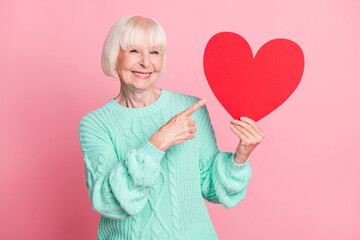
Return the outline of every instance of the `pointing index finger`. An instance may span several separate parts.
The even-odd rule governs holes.
[[[189,117],[190,117],[191,113],[192,114],[202,106],[206,103],[207,99],[205,98],[202,99],[192,105],[187,109],[183,111],[183,114]]]

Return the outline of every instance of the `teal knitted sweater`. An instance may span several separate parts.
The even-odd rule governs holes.
[[[251,177],[251,168],[248,159],[241,165],[234,162],[235,153],[218,151],[215,135],[205,104],[190,116],[195,120],[197,130],[194,138],[177,145],[173,145],[164,152],[155,147],[148,140],[158,129],[174,116],[201,99],[196,97],[162,89],[161,95],[154,103],[140,108],[128,108],[119,104],[112,98],[107,103],[84,116],[79,123],[79,138],[85,165],[86,186],[93,209],[101,214],[98,230],[97,239],[180,239],[185,240],[218,239],[210,218],[203,198],[212,203],[222,204],[227,209],[235,206],[243,200]]]

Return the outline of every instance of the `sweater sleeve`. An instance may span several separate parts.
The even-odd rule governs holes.
[[[249,157],[243,164],[238,164],[234,161],[235,153],[227,152],[220,152],[217,147],[215,133],[211,124],[208,111],[205,104],[198,110],[200,115],[199,125],[199,131],[200,157],[199,161],[201,186],[202,196],[208,201],[214,203],[219,203],[228,208],[234,207],[244,199],[248,184],[251,177],[251,167],[249,161]]]
[[[109,135],[105,127],[89,114],[82,118],[79,124],[79,138],[85,164],[86,184],[92,206],[92,208],[101,214],[109,218],[119,220],[129,218],[140,212],[144,207],[148,198],[149,188],[156,184],[156,180],[160,171],[160,162],[165,153],[154,146],[147,140],[137,148],[129,150],[124,159],[119,159]]]

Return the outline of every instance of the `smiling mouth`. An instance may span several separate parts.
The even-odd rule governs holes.
[[[145,77],[150,75],[152,73],[150,72],[146,73],[144,72],[140,72],[132,71],[135,75],[144,76],[145,76]]]

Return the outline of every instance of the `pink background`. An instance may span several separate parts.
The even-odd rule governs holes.
[[[207,105],[221,151],[234,151],[239,140],[229,128],[230,117],[213,95],[206,81],[202,66],[203,51],[210,37],[219,31],[233,31],[247,39],[255,54],[265,42],[275,38],[287,38],[296,42],[302,47],[305,55],[305,69],[302,81],[292,96],[280,107],[258,123],[266,137],[250,156],[253,175],[244,201],[234,208],[226,209],[220,205],[207,204],[215,228],[220,239],[360,239],[360,177],[359,148],[360,119],[359,106],[360,3],[356,1],[279,1],[189,1],[97,1],[41,0],[25,1],[9,0],[0,2],[0,80],[1,141],[0,194],[0,239],[96,239],[97,227],[100,215],[91,208],[85,184],[84,165],[78,138],[78,123],[85,114],[99,107],[118,94],[120,82],[102,74],[100,62],[102,46],[109,29],[116,20],[123,16],[138,14],[153,17],[161,23],[168,36],[168,67],[164,77],[156,86],[208,99]]]

